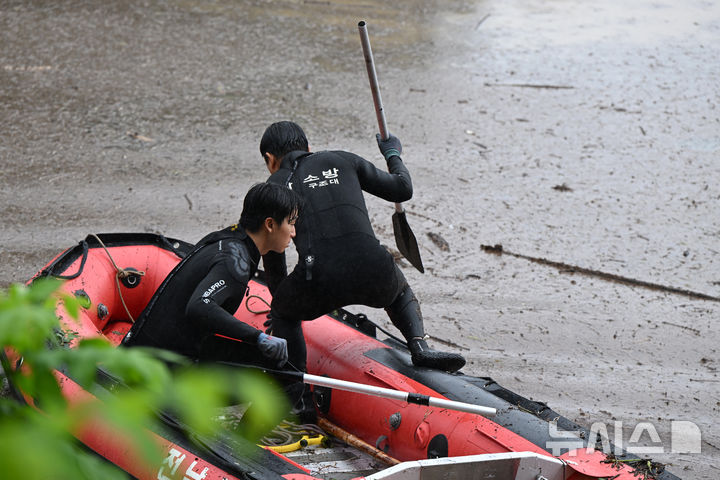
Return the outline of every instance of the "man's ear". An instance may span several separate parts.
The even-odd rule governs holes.
[[[280,167],[281,161],[282,159],[276,156],[269,152],[265,152],[266,165],[271,174],[276,172]]]
[[[275,223],[272,217],[267,217],[264,222],[264,225],[263,223],[265,229],[268,233],[272,233],[273,232],[275,227]]]

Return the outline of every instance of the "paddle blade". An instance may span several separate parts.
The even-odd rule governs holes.
[[[407,221],[406,215],[403,210],[402,212],[395,212],[392,217],[393,227],[397,247],[401,254],[417,269],[424,274],[424,269],[421,258],[417,241]]]

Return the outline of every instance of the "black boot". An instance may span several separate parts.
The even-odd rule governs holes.
[[[291,414],[297,418],[300,424],[313,424],[317,423],[317,413],[315,407],[313,392],[311,391],[309,386],[301,382],[296,382],[285,387],[285,391],[292,405]]]
[[[453,353],[437,351],[429,348],[424,339],[420,338],[413,338],[408,343],[410,351],[413,365],[422,367],[433,368],[450,372],[457,371],[465,365],[466,361],[462,355]]]
[[[430,349],[424,339],[424,332],[423,321],[419,303],[407,283],[400,294],[386,310],[392,322],[400,331],[407,341],[410,350],[413,365],[453,372],[463,367],[466,363],[464,358],[459,354],[437,351]]]

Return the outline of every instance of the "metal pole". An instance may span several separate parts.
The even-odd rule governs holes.
[[[493,416],[497,413],[495,408],[454,401],[415,393],[396,390],[370,385],[308,374],[303,374],[303,383],[304,383],[358,393],[370,395],[412,403],[465,412],[486,416]]]
[[[360,21],[358,25],[369,80],[379,128],[381,137],[384,140],[388,138],[388,132],[377,76],[371,47],[366,24],[364,21]]]

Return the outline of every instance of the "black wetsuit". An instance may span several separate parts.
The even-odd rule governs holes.
[[[254,276],[260,256],[258,249],[240,226],[233,226],[210,234],[203,238],[187,256],[169,273],[135,323],[122,343],[127,346],[149,346],[167,349],[197,360],[209,361],[216,360],[262,363],[262,356],[256,347],[259,330],[236,319],[233,315],[245,297],[249,280]]]
[[[414,298],[392,256],[379,242],[374,234],[363,196],[364,191],[391,202],[404,202],[412,197],[411,177],[399,156],[392,157],[388,163],[389,173],[379,170],[370,162],[352,153],[341,151],[328,151],[312,153],[298,151],[286,154],[279,169],[267,181],[288,185],[304,198],[303,210],[297,221],[295,243],[300,261],[287,277],[284,255],[264,255],[263,260],[273,298],[271,315],[274,335],[287,339],[290,364],[300,369],[305,369],[306,348],[300,321],[311,320],[338,308],[354,304],[360,304],[379,308],[388,307],[405,291]],[[419,321],[407,321],[416,325],[397,326],[405,336],[423,336],[421,316]]]

